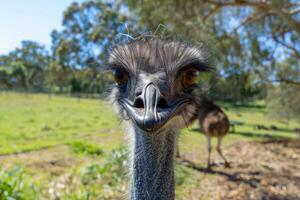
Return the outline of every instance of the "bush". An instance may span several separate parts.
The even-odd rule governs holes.
[[[99,155],[103,154],[103,152],[101,148],[96,145],[90,144],[85,143],[81,141],[76,141],[69,144],[69,145],[73,151],[74,152],[78,154],[82,154],[95,155]]]
[[[119,149],[113,150],[108,159],[105,163],[101,165],[97,164],[92,164],[83,169],[81,173],[83,182],[84,182],[88,183],[91,179],[95,179],[100,178],[104,181],[109,185],[112,186],[124,180],[124,170],[127,164],[127,151],[124,147],[120,147]]]
[[[123,199],[123,195],[126,191],[128,181],[125,174],[125,166],[127,166],[127,152],[124,146],[112,151],[107,160],[104,164],[93,163],[83,167],[77,172],[67,175],[60,177],[60,179],[50,183],[49,194],[51,197],[51,199],[64,199],[73,200],[82,199],[86,200],[91,199]]]
[[[125,147],[121,146],[119,149],[113,150],[108,159],[105,163],[100,165],[98,164],[92,164],[84,168],[81,172],[81,180],[83,184],[87,185],[91,185],[91,183],[99,181],[101,182],[102,188],[101,197],[104,199],[121,198],[126,190],[128,181],[125,170],[128,164],[127,161],[127,155],[128,157],[127,151]]]
[[[37,195],[33,184],[30,185],[24,181],[25,177],[24,171],[20,168],[16,167],[10,170],[5,170],[1,169],[0,172],[0,198],[1,200],[5,200],[9,199],[10,200],[37,199]]]

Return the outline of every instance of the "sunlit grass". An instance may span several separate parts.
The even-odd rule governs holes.
[[[61,97],[53,97],[49,100],[47,95],[32,95],[26,96],[18,94],[10,93],[8,94],[0,94],[0,153],[3,154],[26,151],[32,150],[55,145],[61,144],[72,141],[77,138],[84,137],[88,135],[94,135],[100,132],[104,133],[108,132],[112,129],[118,129],[118,124],[117,119],[111,109],[103,101],[97,100],[91,100],[85,99],[80,101],[80,104],[75,98]]]
[[[28,151],[72,142],[85,137],[96,137],[98,143],[103,143],[105,149],[115,145],[111,143],[113,137],[115,143],[119,144],[123,135],[116,116],[109,105],[102,100],[88,99],[82,99],[79,103],[76,98],[55,96],[50,99],[47,95],[38,94],[32,95],[27,95],[15,93],[0,93],[0,154],[4,154]],[[261,101],[249,106],[232,106],[228,104],[223,105],[225,111],[228,115],[231,121],[239,123],[235,127],[235,134],[231,134],[225,138],[225,143],[239,139],[252,140],[262,139],[268,135],[280,137],[288,137],[293,138],[297,136],[293,131],[297,126],[296,122],[292,121],[285,124],[267,116],[267,112],[264,103]],[[205,137],[194,129],[198,127],[198,122],[196,122],[190,127],[185,129],[180,140],[191,145],[205,144]],[[261,130],[257,129],[257,125],[262,125],[268,128],[275,125],[278,130]]]
[[[110,106],[100,99],[82,99],[79,103],[76,98],[58,96],[54,96],[50,99],[44,94],[25,95],[16,93],[0,93],[0,155],[1,167],[11,169],[18,165],[23,169],[26,176],[31,178],[39,194],[45,197],[49,197],[49,188],[56,187],[53,183],[60,183],[63,179],[70,182],[62,183],[71,190],[77,192],[66,194],[65,198],[77,199],[84,196],[86,191],[92,194],[104,194],[104,189],[97,186],[105,183],[109,185],[111,191],[115,191],[113,183],[107,183],[110,179],[111,174],[102,173],[102,167],[95,173],[104,177],[105,181],[99,179],[91,180],[88,185],[83,185],[77,181],[81,180],[81,171],[87,169],[94,169],[86,166],[103,166],[111,159],[112,151],[127,143],[117,117]],[[235,133],[230,133],[225,137],[223,147],[239,141],[259,141],[271,138],[297,138],[297,134],[292,131],[298,126],[295,122],[283,123],[269,117],[264,102],[261,101],[244,106],[234,106],[227,104],[221,104],[231,121],[236,123]],[[180,136],[180,149],[182,154],[206,155],[206,139],[203,133],[198,130],[198,121],[184,129]],[[196,187],[199,182],[194,182],[197,172],[176,162],[176,193],[180,196],[182,191],[191,186]],[[196,163],[205,166],[206,160],[201,160],[196,155]],[[262,125],[268,130],[258,130],[257,125]],[[16,155],[12,154],[32,151],[33,152]],[[275,126],[277,130],[272,130],[271,126]],[[212,140],[214,146],[216,141]],[[120,190],[124,190],[123,185]]]

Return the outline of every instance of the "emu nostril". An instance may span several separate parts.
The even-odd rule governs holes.
[[[157,105],[158,108],[163,108],[161,109],[166,108],[168,107],[168,104],[165,98],[160,98],[160,99]]]
[[[142,99],[141,98],[137,98],[134,103],[134,107],[139,108],[144,108],[144,103]]]
[[[137,91],[135,95],[136,97],[141,95],[142,93],[142,91]]]

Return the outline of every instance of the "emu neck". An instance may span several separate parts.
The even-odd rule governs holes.
[[[132,151],[132,169],[131,192],[131,199],[134,200],[161,200],[172,200],[175,198],[174,175],[173,163],[174,157],[174,149],[176,137],[176,133],[172,132],[165,132],[156,134],[146,133],[140,130],[136,130],[134,133],[134,147]]]

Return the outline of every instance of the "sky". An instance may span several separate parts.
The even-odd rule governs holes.
[[[82,2],[84,0],[0,0],[0,55],[5,54],[19,46],[22,40],[31,40],[36,41],[43,45],[46,45],[49,49],[51,42],[50,34],[52,30],[61,28],[61,23],[63,15],[63,11],[74,1],[78,2]]]

